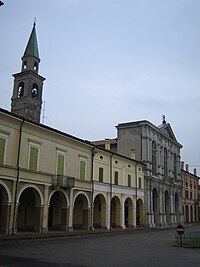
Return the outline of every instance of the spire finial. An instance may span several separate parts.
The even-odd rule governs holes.
[[[36,25],[36,21],[37,23],[36,17],[34,17],[34,21],[33,25],[35,28]]]

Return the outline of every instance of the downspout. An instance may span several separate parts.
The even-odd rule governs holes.
[[[137,176],[137,167],[138,163],[137,162],[135,166],[135,170],[136,184],[136,228],[138,226],[137,219],[137,212],[138,214],[137,209],[137,183],[138,185],[137,181],[138,177]]]
[[[111,154],[110,159],[110,231],[112,229],[112,225],[111,227],[112,221],[112,211],[111,207],[112,193],[112,160],[113,154]]]
[[[15,190],[14,195],[15,193],[14,202],[14,207],[13,216],[13,220],[12,235],[16,234],[15,233],[16,214],[17,197],[18,190],[19,178],[20,169],[19,165],[20,159],[21,146],[22,130],[23,125],[24,121],[24,119],[23,119],[20,126],[19,135],[18,149],[17,162],[17,166],[16,164],[17,170],[16,181]]]
[[[91,230],[95,229],[94,228],[93,217],[93,204],[94,188],[94,160],[95,152],[95,148],[94,146],[92,150],[92,154],[91,161],[92,159],[91,166],[91,182],[92,186],[91,199],[91,213],[90,211],[91,217]]]

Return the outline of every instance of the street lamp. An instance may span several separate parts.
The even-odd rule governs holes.
[[[4,4],[1,0],[0,2],[0,6],[4,5]]]

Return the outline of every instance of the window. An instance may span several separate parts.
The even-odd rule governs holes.
[[[154,140],[152,143],[152,174],[155,175],[156,175],[156,144]]]
[[[189,198],[188,191],[185,191],[185,198],[188,199]]]
[[[139,181],[138,188],[141,189],[142,187],[142,181],[141,177],[139,177]]]
[[[35,62],[34,67],[34,69],[33,67],[34,71],[37,71],[38,70],[38,66],[37,62]]]
[[[84,160],[80,160],[80,178],[81,180],[85,180],[86,168],[86,162]]]
[[[174,152],[173,161],[173,166],[174,178],[177,179],[177,162],[176,155]]]
[[[167,150],[168,149],[164,148],[164,176],[168,176],[168,165],[167,158],[168,160]]]
[[[27,61],[24,61],[23,69],[25,70],[27,67]]]
[[[39,152],[39,148],[34,146],[30,146],[29,162],[29,169],[33,171],[37,171],[38,167],[38,160]]]
[[[37,99],[38,95],[38,85],[34,83],[32,89],[32,98]]]
[[[104,170],[101,166],[99,169],[99,182],[103,182],[103,172]]]
[[[128,187],[131,187],[131,175],[128,175]]]
[[[116,170],[115,172],[114,175],[115,173],[114,178],[114,184],[117,185],[118,185],[118,172]]]
[[[0,164],[4,164],[5,152],[6,139],[0,137]]]
[[[57,157],[57,175],[62,176],[64,175],[64,168],[65,156],[61,154],[58,154]]]
[[[23,96],[24,94],[24,82],[21,82],[18,87],[18,91],[17,96],[19,98]]]

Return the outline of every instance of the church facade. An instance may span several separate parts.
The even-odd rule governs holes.
[[[148,121],[140,121],[118,124],[117,127],[117,152],[129,156],[131,153],[131,149],[134,149],[136,153],[136,159],[145,163],[147,167],[145,177],[145,212],[146,224],[151,227],[158,226],[177,225],[175,224],[183,222],[182,197],[182,187],[180,161],[180,150],[182,146],[176,139],[176,138],[169,123],[166,123],[164,116],[161,125],[157,127]]]
[[[0,109],[0,233],[15,234],[19,231],[37,231],[43,233],[51,230],[70,231],[78,229],[92,229],[101,228],[110,229],[114,227],[127,228],[145,224],[144,203],[144,163],[133,158],[97,146],[89,142],[52,128],[40,123],[43,83],[45,79],[39,73],[39,65],[40,61],[36,35],[36,25],[34,24],[29,40],[22,59],[21,72],[14,74],[14,84],[11,102],[11,112]]]

